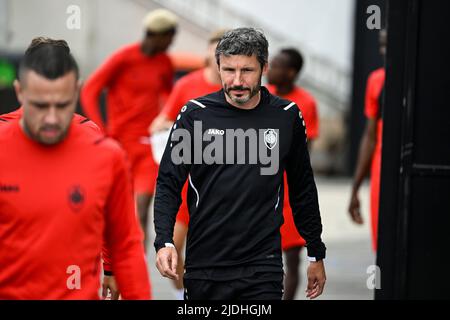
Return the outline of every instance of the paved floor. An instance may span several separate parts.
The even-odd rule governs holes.
[[[368,267],[375,264],[375,257],[371,249],[370,231],[368,221],[369,211],[369,188],[367,183],[362,186],[360,194],[362,206],[362,213],[366,223],[362,226],[357,226],[350,221],[347,213],[347,209],[351,183],[350,179],[336,179],[316,178],[319,197],[323,228],[323,239],[327,247],[327,257],[325,261],[327,276],[327,281],[324,293],[319,299],[338,300],[362,300],[373,299],[373,291],[368,289],[366,283],[370,275],[366,272]],[[174,293],[170,281],[161,277],[155,267],[155,253],[151,246],[148,256],[154,299],[174,300]],[[304,250],[301,268],[301,282],[296,299],[305,299],[304,291],[306,284],[306,271],[307,263]],[[153,226],[149,226],[151,231]],[[152,240],[154,235],[152,230]]]

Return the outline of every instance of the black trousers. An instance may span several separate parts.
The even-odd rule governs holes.
[[[183,279],[185,289],[184,296],[184,300],[281,300],[283,295],[283,273],[265,272],[258,272],[250,276],[231,280],[224,281],[197,279]]]

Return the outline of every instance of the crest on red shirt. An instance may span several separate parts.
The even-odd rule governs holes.
[[[68,197],[69,203],[70,206],[73,211],[78,212],[81,210],[85,202],[85,193],[82,187],[78,185],[75,185],[70,188]]]

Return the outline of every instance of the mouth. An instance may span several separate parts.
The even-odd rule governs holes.
[[[246,89],[230,89],[230,92],[237,96],[241,96],[245,94],[251,90],[244,88]]]
[[[60,130],[57,128],[44,128],[40,130],[41,135],[46,138],[49,139],[53,139],[60,135]]]

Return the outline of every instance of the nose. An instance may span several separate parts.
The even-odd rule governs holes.
[[[45,116],[45,124],[52,125],[57,124],[58,122],[57,112],[56,107],[50,106]]]
[[[241,86],[243,84],[242,80],[241,73],[240,71],[236,71],[235,75],[234,73],[233,82],[233,86]]]

